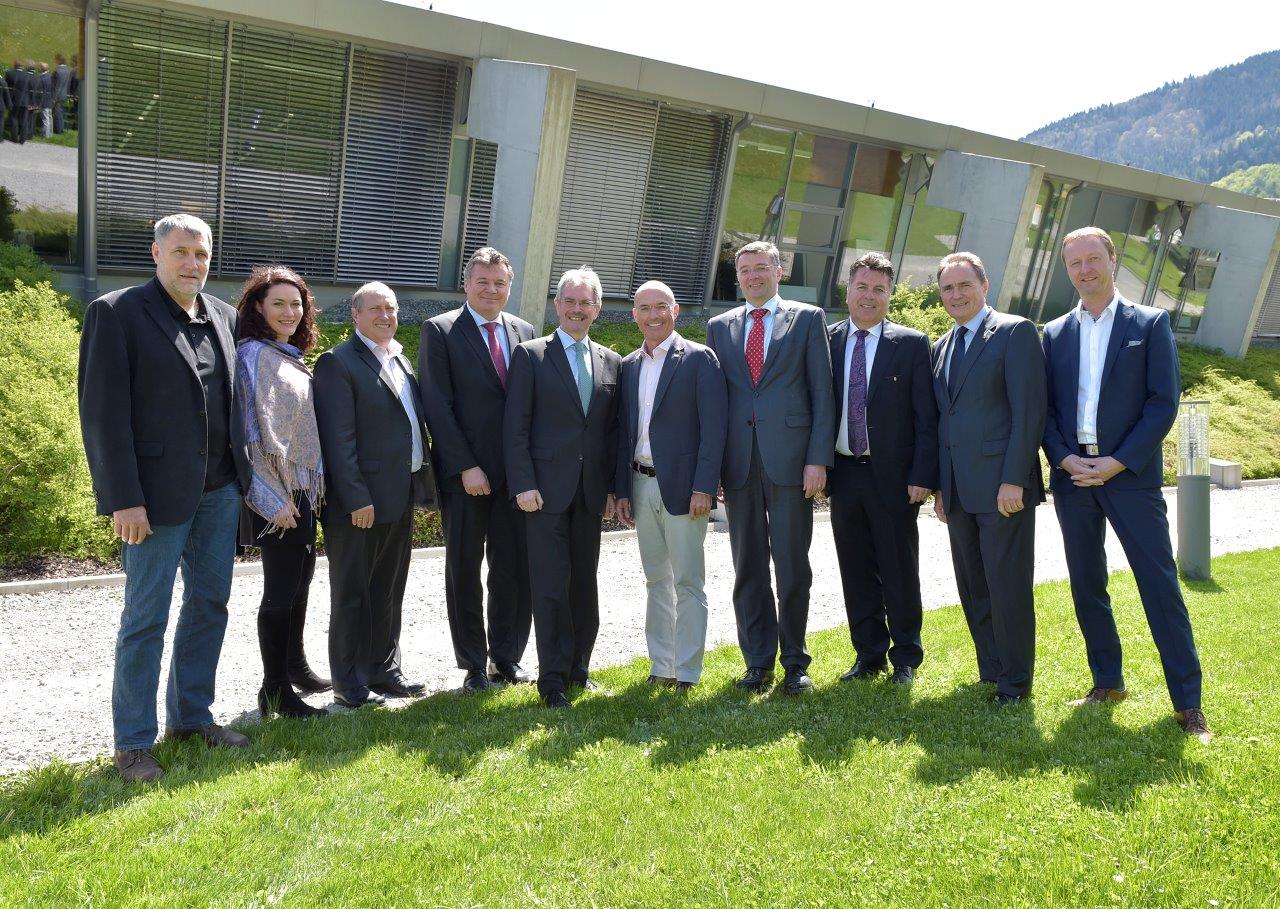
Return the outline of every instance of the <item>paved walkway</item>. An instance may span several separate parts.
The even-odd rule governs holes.
[[[123,591],[117,587],[0,597],[0,772],[9,772],[56,757],[75,762],[108,752],[111,747],[110,698],[114,644]],[[430,558],[413,561],[404,612],[402,644],[406,674],[436,690],[458,687],[462,674],[454,665],[445,616],[441,559]],[[593,665],[618,665],[646,652],[643,628],[644,584],[634,537],[615,534],[604,541],[600,562],[602,623]],[[241,577],[235,580],[228,631],[221,661],[216,718],[222,723],[255,718],[254,699],[261,677],[254,616],[262,592],[261,577]],[[1280,546],[1280,484],[1212,492],[1212,550],[1214,554]],[[814,572],[810,629],[837,627],[846,621],[829,523],[818,521],[811,553]],[[711,608],[708,646],[736,642],[730,595],[733,581],[727,533],[712,533],[707,539],[707,587]],[[928,610],[957,602],[945,528],[927,511],[920,517],[923,600]],[[1038,510],[1036,581],[1066,578],[1066,571],[1057,519],[1050,507]],[[314,583],[306,646],[322,670],[326,663],[325,630],[328,624],[328,581],[322,570]],[[1112,570],[1128,567],[1117,541],[1107,541]],[[532,641],[524,665],[532,671],[537,663]],[[1175,508],[1173,491],[1167,492],[1172,516]],[[327,702],[325,695],[310,698],[317,705]]]
[[[0,184],[13,192],[20,209],[35,206],[58,211],[76,212],[77,208],[78,178],[78,153],[76,149],[39,142],[29,141],[21,145],[4,140],[0,145]]]

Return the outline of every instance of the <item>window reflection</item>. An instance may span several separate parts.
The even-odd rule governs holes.
[[[960,212],[927,205],[927,186],[917,193],[909,227],[905,249],[899,274],[899,281],[911,280],[913,285],[929,284],[935,280],[938,260],[956,250],[964,216]]]

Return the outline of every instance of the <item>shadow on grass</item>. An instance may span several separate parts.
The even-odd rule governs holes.
[[[803,759],[828,768],[850,761],[859,743],[881,743],[923,752],[912,756],[921,785],[948,786],[981,772],[1011,779],[1065,771],[1081,778],[1073,794],[1080,804],[1104,810],[1125,811],[1144,788],[1197,777],[1201,768],[1183,759],[1186,738],[1170,719],[1134,731],[1115,725],[1108,707],[1073,711],[1047,739],[1035,720],[1034,701],[1000,710],[991,704],[988,686],[966,685],[940,697],[916,697],[913,689],[885,682],[833,683],[797,699],[775,692],[758,698],[736,690],[730,681],[705,680],[691,697],[646,685],[640,663],[601,674],[608,678],[637,680],[608,694],[577,694],[573,710],[552,712],[541,706],[532,687],[464,697],[444,691],[398,710],[365,709],[311,720],[277,720],[247,728],[254,742],[249,751],[207,749],[197,742],[159,744],[155,754],[169,770],[159,788],[175,791],[216,781],[221,776],[289,761],[308,774],[324,775],[360,761],[375,749],[390,748],[442,774],[461,779],[498,754],[524,749],[529,762],[570,763],[584,749],[608,741],[643,749],[654,769],[695,764],[714,752],[760,749],[793,738]],[[126,786],[106,761],[90,765],[53,764],[0,783],[0,840],[22,834],[42,834],[88,815],[113,810],[155,790],[154,786]]]

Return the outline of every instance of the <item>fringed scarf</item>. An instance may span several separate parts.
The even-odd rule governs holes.
[[[246,339],[239,342],[237,380],[245,424],[252,478],[245,500],[247,505],[269,522],[287,502],[296,502],[299,495],[306,495],[315,514],[324,498],[324,472],[314,404],[312,375],[301,359],[301,352],[292,345],[271,340]]]

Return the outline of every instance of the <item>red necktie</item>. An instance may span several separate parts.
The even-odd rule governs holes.
[[[750,315],[754,321],[749,333],[746,348],[746,359],[753,385],[758,384],[764,363],[764,319],[768,312],[765,307],[756,307],[749,310]]]
[[[507,376],[507,369],[502,351],[496,336],[497,322],[490,321],[482,324],[488,333],[488,343],[489,351],[501,385],[505,388]]]

